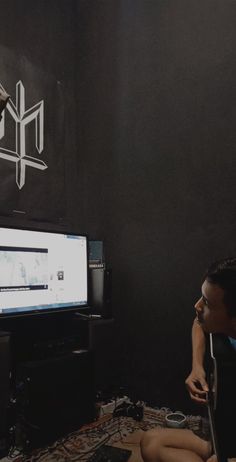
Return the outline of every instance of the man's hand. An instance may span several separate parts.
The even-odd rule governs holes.
[[[217,462],[217,458],[216,455],[212,455],[209,459],[208,458],[206,462]]]
[[[190,374],[187,378],[185,382],[185,384],[190,395],[191,399],[198,403],[206,404],[207,402],[207,397],[206,395],[209,390],[205,377],[205,372],[203,368],[199,367],[192,370]]]

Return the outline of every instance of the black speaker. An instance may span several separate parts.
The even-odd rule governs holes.
[[[101,267],[89,268],[89,304],[91,306],[91,310],[92,314],[101,315],[102,318],[112,318],[112,270]]]
[[[7,430],[7,411],[9,403],[10,393],[10,334],[5,332],[0,332],[0,438],[5,437]]]
[[[90,351],[82,350],[77,351],[65,356],[38,361],[29,361],[21,364],[18,369],[17,373],[18,405],[19,412],[18,423],[18,433],[22,433],[30,448],[37,447],[55,440],[59,437],[67,434],[72,431],[76,430],[84,424],[94,420],[95,412],[95,396],[93,378],[92,355]]]

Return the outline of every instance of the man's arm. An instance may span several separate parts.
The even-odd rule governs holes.
[[[190,374],[187,378],[185,382],[187,388],[189,392],[191,398],[195,401],[199,403],[206,403],[206,392],[208,391],[208,387],[206,381],[206,376],[204,368],[205,342],[206,341],[204,332],[201,326],[196,318],[194,319],[192,330],[192,370]]]

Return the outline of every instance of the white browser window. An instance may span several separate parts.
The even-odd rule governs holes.
[[[0,313],[11,312],[69,307],[87,305],[87,240],[85,236],[8,228],[0,228]]]

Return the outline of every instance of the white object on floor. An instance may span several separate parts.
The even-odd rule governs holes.
[[[165,417],[166,424],[168,427],[175,428],[184,428],[186,423],[186,416],[180,411],[175,411],[177,412],[167,414]]]
[[[125,402],[130,402],[129,398],[126,396],[112,400],[108,403],[103,405],[101,405],[99,412],[99,417],[102,417],[103,415],[113,413],[116,407],[124,403]]]

